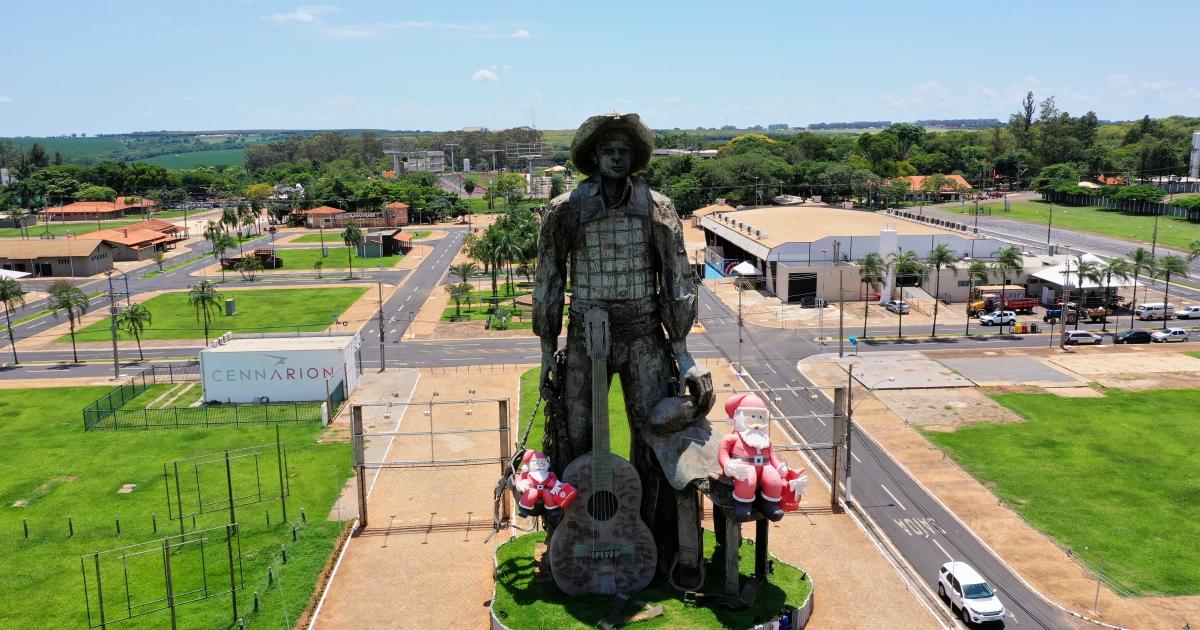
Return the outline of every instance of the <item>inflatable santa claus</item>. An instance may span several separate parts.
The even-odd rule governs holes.
[[[752,508],[756,509],[773,522],[783,518],[785,510],[781,503],[786,489],[788,508],[795,510],[807,480],[802,471],[792,471],[774,454],[769,437],[769,414],[763,401],[755,394],[736,394],[726,402],[725,408],[734,431],[723,437],[718,448],[718,461],[723,473],[733,482],[734,513],[736,520],[744,522],[750,520]]]
[[[528,517],[540,503],[546,511],[569,507],[576,497],[578,493],[573,486],[558,480],[556,476],[550,469],[550,463],[546,455],[538,451],[530,450],[525,453],[521,470],[514,483],[520,498],[518,513],[521,517]]]

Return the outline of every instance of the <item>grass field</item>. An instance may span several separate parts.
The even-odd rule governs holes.
[[[105,387],[0,390],[5,419],[0,425],[0,440],[9,450],[0,467],[0,571],[5,577],[5,588],[0,590],[0,628],[87,628],[80,555],[148,541],[155,550],[163,536],[179,534],[179,522],[168,520],[163,464],[176,459],[274,442],[274,427],[144,431],[83,432],[79,409],[109,390]],[[284,524],[278,499],[237,508],[243,569],[238,609],[248,628],[265,630],[282,626],[284,616],[293,622],[312,594],[315,581],[343,524],[325,520],[351,470],[349,444],[320,442],[321,426],[282,425],[281,434],[287,448],[288,522]],[[200,587],[203,574],[213,592],[229,586],[223,534],[208,541],[202,574],[197,543],[175,551],[171,559],[176,594]],[[161,551],[127,558],[129,602],[136,613],[138,604],[165,597]],[[177,607],[179,629],[231,628],[230,598],[226,595]],[[126,613],[125,579],[119,554],[104,556],[102,578],[108,622]],[[254,462],[246,458],[233,468],[235,492],[249,494],[256,490]],[[164,610],[112,626],[134,630],[170,627],[168,613]],[[187,521],[187,531],[224,525],[230,518],[227,510],[199,515],[195,528]],[[212,484],[203,472],[205,497],[213,499],[225,492],[223,462]],[[278,496],[278,486],[264,473],[262,490],[265,497]],[[263,461],[264,470],[275,471],[273,447]],[[262,610],[252,613],[253,593],[258,592]],[[99,623],[94,595],[90,602],[93,623]],[[135,484],[131,493],[117,493],[124,484]],[[267,567],[273,567],[274,585],[268,586]],[[280,549],[286,544],[288,564],[282,564]],[[297,541],[292,541],[291,522],[297,525]],[[69,535],[67,518],[72,520],[75,534]],[[29,528],[29,538],[23,537],[23,519]],[[301,523],[300,508],[306,511],[307,524]],[[190,512],[195,503],[184,503],[185,512]]]
[[[277,256],[284,261],[283,269],[291,271],[312,271],[314,263],[319,259],[324,260],[323,272],[348,268],[347,253],[349,248],[343,247],[329,247],[329,257],[322,258],[321,248],[289,249],[277,248]],[[355,254],[353,258],[353,269],[372,269],[393,267],[403,259],[403,255],[397,255],[375,258],[361,258]]]
[[[200,256],[190,257],[184,256],[183,259],[171,264],[164,264],[162,271],[156,269],[140,276],[140,279],[150,279],[193,263],[204,257],[205,256]]]
[[[1154,218],[1150,216],[1127,215],[1118,211],[1091,206],[1083,207],[1063,206],[1055,203],[1053,215],[1053,227],[1088,232],[1130,240],[1149,243],[1154,238]],[[1200,224],[1174,217],[1162,216],[1158,222],[1158,243],[1186,250],[1191,240],[1200,239]],[[992,208],[992,217],[1019,220],[1045,226],[1049,218],[1049,203],[1038,200],[1029,202],[1012,203],[1008,212],[1004,212],[1002,203],[987,204]],[[973,207],[969,204],[965,206],[945,206],[942,208],[961,214],[968,214]]]
[[[316,331],[325,330],[333,321],[333,315],[339,315],[364,294],[366,288],[356,287],[310,289],[272,289],[224,292],[224,297],[237,299],[237,314],[231,317],[224,315],[223,305],[220,314],[214,317],[210,325],[210,339],[227,332],[275,332]],[[197,323],[195,311],[187,302],[186,292],[161,294],[143,303],[152,312],[152,324],[143,333],[142,340],[203,339],[203,327]],[[107,317],[84,328],[77,333],[77,342],[111,340],[110,321]],[[55,341],[70,343],[70,335],[64,335]],[[131,339],[128,335],[121,333],[121,339]]]
[[[950,432],[925,432],[926,437],[950,454],[1014,510],[1093,566],[1101,564],[1117,583],[1136,592],[1170,595],[1200,595],[1200,478],[1195,474],[1200,465],[1200,427],[1194,411],[1200,404],[1200,389],[1135,392],[1108,390],[1103,398],[1064,398],[1049,394],[1001,394],[993,398],[1026,419],[1024,423],[980,424]]]
[[[116,228],[140,221],[141,219],[120,220],[95,222],[82,222],[40,224],[26,228],[29,238],[34,239],[47,232],[58,237],[66,236],[67,231],[71,231],[73,235],[81,237],[96,230]],[[15,228],[0,228],[0,238],[21,238],[21,230]]]
[[[146,163],[170,169],[191,169],[199,166],[242,165],[245,161],[245,148],[226,148],[170,154],[144,159]]]
[[[614,380],[609,393],[610,439],[613,453],[628,459],[630,451],[630,432],[619,376]],[[523,373],[520,382],[520,431],[523,432],[539,396],[538,385],[539,369],[534,368]],[[541,451],[544,432],[544,404],[539,411],[526,443],[526,447]]]
[[[571,598],[562,594],[553,583],[536,579],[535,547],[545,539],[544,532],[522,536],[501,546],[497,551],[497,584],[494,608],[501,621],[512,630],[529,630],[546,628],[582,630],[595,627],[612,609],[612,596],[594,595]],[[684,604],[682,594],[664,582],[656,580],[645,590],[634,595],[633,599],[664,607],[662,616],[634,623],[629,627],[638,629],[685,628],[692,630],[752,627],[776,613],[786,604],[797,606],[802,604],[813,587],[805,572],[775,559],[770,581],[759,590],[754,606],[744,611],[734,612],[719,606],[689,606]],[[724,582],[723,564],[710,562],[707,568],[705,592],[719,592]],[[747,577],[754,571],[754,546],[748,543],[739,548],[739,573]],[[704,546],[715,558],[724,553],[711,531],[704,531]]]

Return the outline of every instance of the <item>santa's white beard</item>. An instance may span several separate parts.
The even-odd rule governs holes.
[[[548,478],[549,472],[548,470],[531,470],[529,473],[530,477],[539,482],[543,482]]]
[[[742,438],[748,446],[760,449],[770,446],[770,439],[765,429],[749,428],[741,432]]]

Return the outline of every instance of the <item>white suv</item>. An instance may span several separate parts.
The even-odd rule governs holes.
[[[1003,621],[1006,611],[993,590],[973,568],[962,562],[948,562],[942,566],[939,572],[937,589],[940,597],[948,601],[954,613],[959,614],[966,624],[999,621]]]
[[[1193,305],[1183,307],[1176,312],[1176,317],[1180,319],[1200,319],[1200,306]]]
[[[1189,339],[1189,334],[1187,330],[1180,328],[1166,328],[1152,333],[1151,338],[1153,342],[1161,343],[1172,342],[1187,342]]]
[[[1087,331],[1079,330],[1081,331],[1069,331],[1065,340],[1067,344],[1072,345],[1088,344],[1089,345],[1101,345],[1103,339],[1100,335]]]
[[[983,315],[979,318],[981,325],[985,326],[1000,325],[1008,325],[1016,323],[1016,314],[1012,311],[995,311]]]

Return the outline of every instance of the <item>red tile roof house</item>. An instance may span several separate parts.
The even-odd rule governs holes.
[[[96,202],[87,201],[77,202],[60,207],[52,207],[45,210],[51,220],[62,221],[104,220],[118,218],[131,214],[139,214],[157,209],[157,202],[151,199],[141,198],[131,202],[129,197],[122,196],[111,202],[100,201]]]
[[[321,207],[298,211],[296,214],[303,215],[306,226],[312,228],[316,227],[329,228],[334,227],[333,222],[333,218],[346,212],[340,209],[327,206],[321,206]]]
[[[972,190],[973,186],[960,175],[954,174],[941,176],[947,181],[941,187],[939,192],[941,197],[951,199],[958,199],[964,191]],[[922,188],[926,179],[933,176],[908,176],[904,178],[909,181],[912,193],[916,194],[927,192]]]
[[[170,244],[174,242],[173,237],[158,231],[130,226],[112,229],[95,231],[87,234],[87,238],[103,240],[113,247],[113,260],[118,261],[140,261],[152,258],[155,252],[166,248]]]

